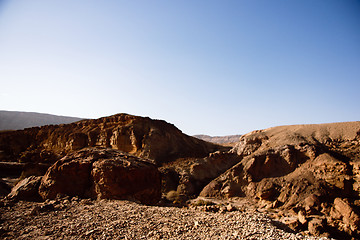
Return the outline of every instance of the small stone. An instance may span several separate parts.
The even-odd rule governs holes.
[[[194,228],[197,228],[199,226],[199,222],[198,221],[194,221]]]
[[[291,229],[295,231],[299,229],[300,225],[297,217],[284,217],[280,220],[285,224]]]
[[[36,206],[34,207],[33,207],[29,215],[32,216],[38,215],[40,213],[41,209],[41,207],[40,206]]]
[[[306,224],[307,222],[307,220],[305,212],[302,210],[301,209],[298,213],[298,219],[301,224]]]
[[[91,234],[96,231],[93,229],[88,231],[85,233],[86,236]]]
[[[324,226],[325,224],[324,219],[318,218],[313,218],[310,222],[309,220],[308,228],[309,232],[313,235],[318,236],[323,232]]]
[[[93,201],[92,203],[91,199],[83,199],[79,202],[82,204],[87,205],[93,205]]]
[[[276,200],[272,203],[271,207],[274,208],[278,208],[280,205],[281,204],[280,201]]]
[[[229,212],[234,211],[237,209],[232,205],[230,204],[226,206],[226,210]]]
[[[309,212],[318,211],[319,209],[320,202],[318,196],[314,195],[316,194],[311,194],[311,195],[306,198],[305,197],[304,204],[306,212]]]
[[[79,198],[75,196],[75,197],[72,198],[71,201],[79,201]]]

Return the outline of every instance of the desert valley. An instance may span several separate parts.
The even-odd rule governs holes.
[[[23,130],[5,130],[0,132],[0,215],[0,238],[5,239],[251,239],[360,239],[360,122],[281,126],[251,132],[234,138],[227,138],[220,143],[205,141],[185,134],[167,121],[125,114],[118,114],[113,116],[78,121],[73,123],[27,128]]]

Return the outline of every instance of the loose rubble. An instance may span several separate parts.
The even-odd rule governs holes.
[[[27,202],[21,201],[14,203],[3,201],[0,210],[1,217],[0,238],[5,239],[249,239],[328,239],[307,236],[282,229],[281,224],[272,220],[264,214],[250,208],[239,209],[234,205],[225,206],[222,211],[213,212],[205,210],[207,206],[192,206],[184,208],[174,207],[148,206],[129,201],[117,200],[101,200],[79,199],[75,197],[55,200],[48,200],[42,203]]]

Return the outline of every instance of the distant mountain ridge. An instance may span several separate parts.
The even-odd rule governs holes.
[[[74,122],[82,120],[81,118],[74,117],[62,116],[47,114],[32,112],[8,111],[0,110],[0,130],[20,130],[26,128],[39,126],[50,125],[65,124]]]
[[[234,143],[238,142],[241,136],[242,135],[234,135],[222,136],[218,136],[200,135],[194,135],[193,137],[209,142],[220,144],[223,144]]]

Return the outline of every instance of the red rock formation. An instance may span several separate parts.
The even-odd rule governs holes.
[[[74,151],[87,147],[102,147],[115,149],[130,153],[137,156],[155,160],[157,164],[174,160],[178,158],[187,157],[204,157],[217,150],[226,148],[191,137],[184,134],[174,126],[161,120],[157,120],[124,114],[118,114],[113,116],[92,120],[85,120],[71,124],[53,125],[27,129],[19,131],[10,131],[0,133],[0,149],[3,153],[3,161],[18,161],[23,156],[27,155],[32,157],[31,161],[45,162],[43,161],[53,162],[68,153]],[[24,161],[28,158],[23,157]],[[31,152],[30,156],[27,152]]]
[[[59,195],[78,196],[83,198],[106,199],[133,199],[148,204],[153,204],[159,202],[161,195],[161,176],[155,165],[149,160],[145,160],[117,150],[105,149],[88,148],[70,154],[60,160],[50,167],[45,175],[42,179],[39,192],[43,199],[54,199]]]

